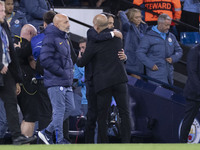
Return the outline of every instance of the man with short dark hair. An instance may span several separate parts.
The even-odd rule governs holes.
[[[46,12],[43,17],[43,22],[44,20],[43,25],[45,29],[47,24],[48,25],[53,22],[53,19],[54,17],[57,13],[53,11],[49,10],[51,11]]]
[[[43,77],[44,74],[43,67],[41,67],[39,57],[42,46],[42,42],[45,36],[44,32],[41,33],[32,38],[31,42],[32,52],[34,59],[36,62],[36,66],[32,69],[36,70],[36,75],[34,79],[34,82],[31,83],[37,87],[38,95],[40,100],[39,109],[39,119],[38,130],[42,130],[42,129],[46,128],[51,121],[52,111],[51,103],[46,89],[44,86]],[[53,19],[56,14],[54,11],[49,11],[45,13],[43,17],[44,22],[43,23],[44,31],[46,27],[53,22]]]

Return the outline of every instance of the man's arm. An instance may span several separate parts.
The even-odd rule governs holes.
[[[173,55],[172,55],[168,58],[166,58],[166,62],[167,60],[170,64],[170,62],[173,63],[178,62],[182,56],[183,55],[183,51],[178,42],[175,38],[174,36],[175,43],[174,44],[174,51]],[[171,62],[170,60],[171,57]]]
[[[172,3],[174,10],[173,8],[173,13],[174,15],[172,19],[174,19],[178,21],[181,19],[181,15],[182,11],[181,8],[181,4],[180,0],[173,0]]]
[[[98,34],[94,28],[90,28],[87,32],[87,37],[88,41],[99,42],[111,39],[114,37],[118,37],[122,39],[122,34],[121,32],[116,30],[108,32],[102,32]]]
[[[44,43],[41,49],[40,56],[40,61],[42,68],[43,66],[45,70],[46,69],[52,73],[58,76],[61,76],[63,73],[63,69],[56,63],[54,59],[55,51],[55,46],[52,42],[48,42],[48,41],[52,41],[52,39],[46,38],[44,39]]]
[[[95,49],[96,51],[95,45],[92,41],[88,41],[85,51],[82,56],[82,58],[79,51],[79,53],[78,60],[77,58],[77,63],[76,63],[78,67],[82,67],[88,64],[94,55],[95,53]]]
[[[70,48],[71,52],[71,58],[74,66],[75,62],[76,64],[77,59],[77,55],[73,47],[71,40],[69,39]]]
[[[124,31],[128,31],[131,25],[131,24],[128,18],[127,17],[127,16],[124,11],[119,11],[118,14],[119,12],[119,16],[122,23],[122,28]]]
[[[136,51],[136,54],[139,60],[147,67],[153,70],[158,70],[158,68],[154,62],[147,57],[147,54],[150,47],[150,43],[149,39],[144,36],[141,40],[141,41]]]

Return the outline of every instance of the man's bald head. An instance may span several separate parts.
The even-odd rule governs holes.
[[[99,33],[100,32],[108,27],[108,21],[107,17],[103,14],[99,14],[95,16],[93,20],[93,22],[95,30]]]
[[[60,30],[68,33],[69,31],[70,26],[68,17],[66,15],[62,14],[56,14],[53,20],[53,22],[54,26],[55,26]]]
[[[22,28],[21,30],[20,37],[27,39],[29,41],[31,41],[32,37],[33,37],[37,34],[37,30],[36,29],[33,25],[29,24],[25,24]]]

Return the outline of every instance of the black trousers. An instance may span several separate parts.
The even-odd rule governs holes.
[[[38,84],[37,82],[37,87],[39,103],[39,130],[41,130],[47,127],[52,120],[52,108],[50,100],[48,95],[47,90],[44,86],[44,84],[39,82]]]
[[[121,84],[118,84],[111,87],[105,89],[97,93],[97,99],[98,119],[98,142],[101,143],[107,143],[109,142],[107,134],[107,130],[108,124],[107,125],[108,112],[111,102],[112,96],[113,96],[117,104],[117,107],[119,111],[119,115],[121,119],[120,129],[121,133],[121,142],[124,143],[129,143],[130,141],[131,132],[130,129],[130,119],[128,97],[128,90],[126,82]]]
[[[17,96],[18,102],[19,105],[22,112],[23,118],[24,121],[33,123],[39,120],[39,103],[40,101],[38,97],[38,92],[36,86],[37,85],[31,84],[31,81],[27,80],[23,80],[21,88],[21,93]]]
[[[88,143],[94,143],[94,138],[96,125],[97,117],[97,97],[94,90],[94,86],[92,81],[87,81],[86,84],[86,97],[88,102],[88,106],[87,119],[85,126],[85,142]]]
[[[198,101],[193,100],[189,99],[187,99],[186,103],[185,114],[181,128],[180,137],[180,142],[183,143],[187,143],[188,139],[188,135],[190,131],[191,126],[194,120],[194,119],[198,112],[200,107],[200,102]]]
[[[4,84],[5,85],[0,87],[0,98],[3,100],[5,109],[6,111],[6,115],[9,129],[12,135],[13,140],[15,138],[16,138],[21,135],[20,125],[19,122],[19,118],[17,108],[17,101],[16,88],[16,84],[9,70],[6,75],[3,75]]]

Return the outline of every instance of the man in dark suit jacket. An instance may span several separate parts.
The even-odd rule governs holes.
[[[97,100],[96,95],[94,89],[93,80],[93,76],[92,61],[85,66],[85,73],[86,91],[86,97],[88,101],[88,106],[87,119],[85,127],[85,142],[88,143],[95,143],[94,139],[95,135],[95,130],[97,118]],[[122,38],[122,36],[121,32],[117,31],[101,32],[99,35],[97,32],[94,28],[90,28],[87,32],[87,41],[91,43],[100,42],[111,39],[114,37],[117,37]],[[125,56],[124,52],[120,51],[119,54],[119,59],[122,60],[126,61],[126,54]]]
[[[97,94],[98,128],[98,142],[103,143],[108,143],[107,130],[107,124],[106,124],[108,109],[110,106],[112,95],[115,99],[119,110],[119,114],[121,118],[121,133],[122,143],[126,143],[130,142],[130,123],[128,103],[127,83],[127,77],[123,62],[118,57],[118,51],[120,51],[122,47],[121,39],[117,38],[113,38],[113,39],[95,43],[90,41],[89,40],[85,52],[82,57],[77,60],[77,65],[81,67],[87,65],[91,60],[93,69],[93,80],[95,92]],[[107,27],[108,23],[107,19],[105,15],[100,14],[95,17],[93,21],[94,25],[94,29],[99,33],[111,31]]]
[[[0,75],[3,77],[1,81],[0,92],[0,98],[3,100],[6,112],[6,113],[8,124],[9,129],[12,135],[13,143],[14,144],[23,144],[28,143],[34,140],[34,138],[28,138],[21,134],[18,115],[17,106],[17,96],[20,92],[20,87],[18,83],[22,80],[21,72],[17,58],[14,48],[12,40],[10,31],[7,22],[3,19],[5,19],[5,7],[4,2],[0,1]]]
[[[199,44],[194,47],[188,52],[187,61],[187,67],[188,77],[184,90],[184,95],[186,98],[186,103],[185,114],[181,129],[180,138],[180,142],[183,143],[187,143],[188,139],[188,135],[190,131],[190,129],[195,117],[199,111],[200,105],[200,44]]]

